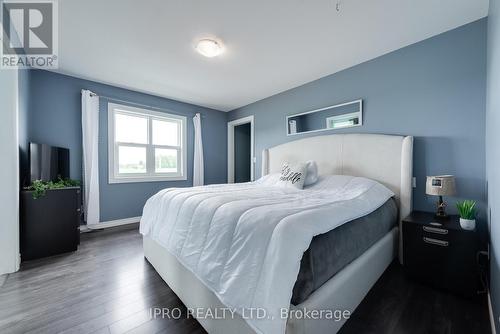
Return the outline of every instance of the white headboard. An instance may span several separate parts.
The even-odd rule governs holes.
[[[335,174],[362,176],[375,180],[385,185],[395,193],[399,208],[400,221],[410,213],[412,206],[413,136],[404,136],[373,134],[334,134],[329,135],[310,137],[293,141],[264,150],[262,158],[262,175],[279,172],[283,162],[296,162],[314,160],[318,163],[318,170],[320,175]],[[400,247],[400,260],[402,259],[401,254],[402,247]]]

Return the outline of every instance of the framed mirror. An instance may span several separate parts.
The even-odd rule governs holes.
[[[295,135],[305,133],[353,127],[362,125],[362,99],[326,107],[288,116],[286,118],[287,135]]]

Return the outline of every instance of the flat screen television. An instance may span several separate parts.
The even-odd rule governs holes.
[[[33,182],[34,180],[55,181],[60,177],[64,179],[69,178],[69,149],[65,148],[51,146],[46,144],[40,144],[31,142],[29,147],[30,171],[30,181]]]

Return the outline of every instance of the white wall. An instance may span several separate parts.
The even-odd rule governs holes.
[[[500,0],[491,0],[490,4],[488,20],[488,32],[487,93],[486,130],[486,163],[488,186],[488,200],[490,216],[490,292],[493,309],[493,316],[495,323],[497,333],[500,333],[500,176],[499,172],[500,160],[500,93]]]
[[[0,185],[0,274],[10,273],[18,270],[19,266],[19,181],[18,124],[18,74],[17,70],[0,70]]]

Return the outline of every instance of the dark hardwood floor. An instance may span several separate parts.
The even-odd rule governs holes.
[[[197,321],[184,315],[186,310],[180,301],[143,257],[141,236],[134,227],[82,234],[82,242],[77,252],[24,263],[19,272],[8,275],[0,289],[0,333],[100,333],[205,333]],[[484,300],[470,301],[422,286],[406,279],[399,265],[394,263],[388,269],[342,329],[341,333],[489,333],[488,311]],[[150,307],[183,309],[182,319],[150,319]]]
[[[397,334],[403,333],[420,334],[487,334],[491,332],[486,295],[482,295],[473,300],[468,299],[426,286],[409,279],[404,275],[402,267],[398,262],[393,262],[374,286],[339,333],[346,334],[372,333]]]

